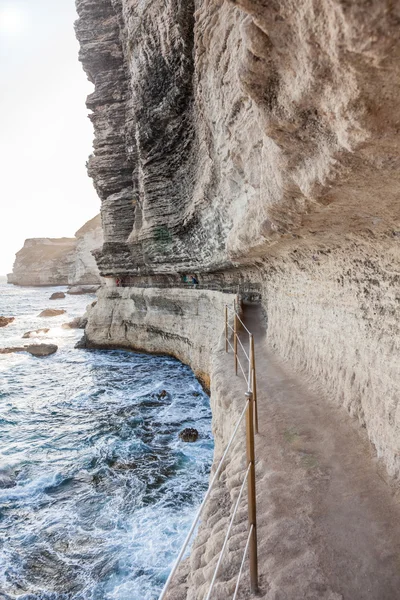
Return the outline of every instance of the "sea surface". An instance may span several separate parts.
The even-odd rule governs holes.
[[[17,317],[15,322],[0,331],[0,347],[47,341],[59,345],[57,354],[46,358],[36,358],[26,353],[0,356],[0,599],[41,600],[156,600],[206,490],[213,449],[209,400],[189,368],[173,359],[120,351],[76,350],[74,346],[83,330],[65,330],[61,325],[82,314],[96,296],[67,296],[65,300],[49,301],[51,293],[66,288],[19,288],[1,283],[0,288],[0,315]],[[191,444],[180,442],[179,431],[190,425],[200,431],[200,441]],[[37,314],[50,307],[67,309],[67,314],[54,318],[40,319]],[[44,327],[52,328],[46,336],[22,341],[22,333]],[[159,397],[162,390],[167,390],[167,397]]]

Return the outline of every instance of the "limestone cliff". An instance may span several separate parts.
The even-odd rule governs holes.
[[[89,221],[75,234],[75,238],[35,238],[26,240],[23,248],[17,253],[12,273],[8,275],[8,282],[16,285],[33,286],[91,284],[100,283],[99,272],[92,252],[102,246],[103,238],[100,214]]]
[[[76,0],[79,17],[76,29],[81,46],[81,61],[96,90],[88,99],[96,135],[94,151],[88,168],[101,198],[105,242],[97,260],[102,276],[123,276],[130,285],[173,285],[183,273],[195,271],[204,285],[256,290],[260,293],[268,321],[268,343],[277,353],[308,374],[333,402],[344,405],[360,422],[392,475],[400,472],[398,388],[400,369],[396,356],[400,348],[399,311],[400,252],[399,170],[400,3],[377,0],[344,1],[290,0]]]

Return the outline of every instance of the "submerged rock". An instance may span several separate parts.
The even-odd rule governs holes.
[[[45,309],[37,316],[42,317],[52,317],[59,316],[66,313],[66,310],[62,309]]]
[[[55,353],[58,349],[58,346],[54,344],[34,344],[20,347],[8,347],[0,349],[0,354],[7,354],[21,352],[27,352],[36,357],[45,357]]]
[[[0,327],[5,327],[11,323],[15,320],[15,317],[8,317],[0,316]]]
[[[21,337],[24,339],[37,336],[38,335],[42,334],[46,334],[51,330],[48,328],[41,328],[43,329],[39,329],[32,331],[27,332]]]
[[[62,299],[66,297],[65,293],[63,292],[55,292],[50,296],[50,300]]]
[[[94,286],[90,285],[84,286],[86,285],[82,285],[78,286],[74,286],[69,289],[67,293],[71,295],[93,294],[96,293],[99,288],[100,287],[96,285]]]
[[[179,433],[179,437],[182,441],[187,442],[193,442],[197,441],[199,436],[199,432],[194,428],[186,428]]]

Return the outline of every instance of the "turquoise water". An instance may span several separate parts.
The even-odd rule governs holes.
[[[50,302],[49,297],[55,288],[22,288],[0,285],[0,315],[17,317],[14,323],[0,331],[0,346],[21,344],[22,333],[40,327],[52,327],[48,335],[31,341],[56,342],[60,350],[50,358],[38,359],[25,353],[0,356],[0,483],[0,553],[0,599],[152,600],[157,598],[206,489],[213,449],[209,400],[189,369],[174,359],[119,351],[91,351],[73,349],[83,331],[63,330],[61,324],[84,312],[85,306],[95,297],[77,296]],[[198,443],[186,444],[178,439],[178,432],[189,426],[196,427],[201,434]],[[66,308],[68,314],[51,319],[40,319],[36,316],[46,307]],[[169,395],[161,400],[158,394],[164,388]]]

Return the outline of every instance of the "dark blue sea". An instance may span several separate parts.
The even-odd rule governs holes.
[[[157,598],[207,487],[213,451],[209,400],[189,368],[169,357],[159,357],[123,351],[98,351],[73,349],[83,331],[62,329],[62,324],[84,313],[86,305],[95,300],[94,296],[67,296],[65,300],[49,301],[51,293],[64,288],[21,288],[0,284],[0,315],[17,317],[15,322],[0,331],[0,347],[47,341],[60,346],[56,355],[40,359],[25,353],[0,356],[0,599],[39,600],[153,600]],[[179,440],[178,433],[189,425],[200,431],[199,442],[186,444]],[[54,318],[40,319],[37,314],[49,307],[66,309],[67,314]],[[29,340],[21,340],[24,332],[49,326],[49,334]],[[167,397],[159,398],[161,390],[167,390]]]

